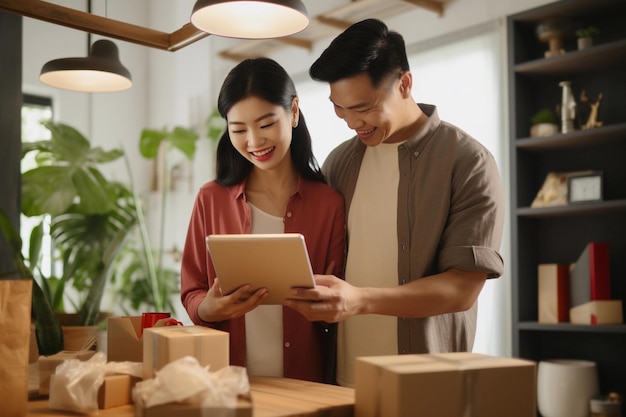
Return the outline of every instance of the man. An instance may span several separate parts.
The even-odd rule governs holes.
[[[359,356],[458,351],[471,351],[476,329],[477,298],[487,278],[497,278],[503,273],[503,261],[499,253],[504,215],[503,192],[495,160],[485,147],[460,129],[440,120],[434,106],[415,103],[411,95],[412,79],[402,35],[391,31],[379,20],[369,19],[353,25],[335,39],[310,69],[311,78],[330,84],[330,99],[337,114],[357,135],[340,145],[328,157],[323,168],[330,185],[340,191],[346,200],[348,241],[345,281],[330,275],[316,276],[317,288],[312,290],[293,289],[293,297],[307,300],[291,300],[286,303],[311,320],[339,322],[337,380],[340,385],[352,386],[354,359]]]

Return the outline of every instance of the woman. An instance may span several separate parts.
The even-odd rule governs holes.
[[[248,297],[246,285],[229,295],[223,294],[205,243],[205,237],[210,234],[257,233],[302,233],[306,241],[313,272],[317,274],[330,271],[343,277],[345,235],[343,198],[327,185],[312,152],[310,135],[298,106],[298,99],[293,82],[283,68],[270,58],[246,59],[232,69],[223,83],[218,99],[218,110],[227,122],[227,129],[219,141],[217,152],[217,179],[202,186],[197,196],[191,217],[183,255],[181,275],[181,298],[192,322],[230,332],[230,361],[232,365],[246,366],[249,374],[295,378],[321,382],[334,382],[334,328],[324,323],[312,323],[290,308],[278,305],[260,305],[268,290],[261,288]]]

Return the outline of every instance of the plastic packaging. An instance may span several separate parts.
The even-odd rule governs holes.
[[[143,364],[136,362],[106,362],[106,355],[102,352],[97,352],[93,357],[85,361],[81,361],[77,359],[70,359],[63,362],[57,367],[55,373],[51,376],[49,400],[49,408],[59,410],[87,414],[98,414],[98,391],[104,381],[105,375],[120,374],[128,374],[141,378],[143,374]]]

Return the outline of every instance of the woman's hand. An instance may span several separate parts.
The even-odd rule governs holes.
[[[257,289],[254,293],[250,294],[250,285],[245,285],[239,288],[229,295],[223,295],[218,277],[216,278],[203,301],[198,305],[198,315],[200,319],[206,322],[217,322],[237,318],[242,316],[257,307],[262,301],[267,296],[268,292],[266,288]]]

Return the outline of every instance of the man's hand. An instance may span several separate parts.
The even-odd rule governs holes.
[[[204,299],[198,307],[198,315],[200,319],[206,322],[217,322],[240,317],[257,307],[268,294],[267,288],[261,288],[250,294],[250,285],[245,285],[239,288],[229,295],[223,295],[220,284],[217,277]]]
[[[362,298],[361,290],[332,275],[315,275],[316,288],[312,289],[294,288],[291,291],[292,298],[285,301],[285,305],[297,311],[311,321],[322,321],[330,323],[341,321],[361,313],[363,303]]]
[[[401,285],[389,287],[356,287],[332,275],[315,275],[316,289],[292,289],[291,298],[284,303],[303,315],[310,321],[338,322],[359,314],[379,314],[399,317],[418,318],[463,311],[473,306],[486,280],[486,274],[482,272],[472,272],[454,269],[426,277]]]

